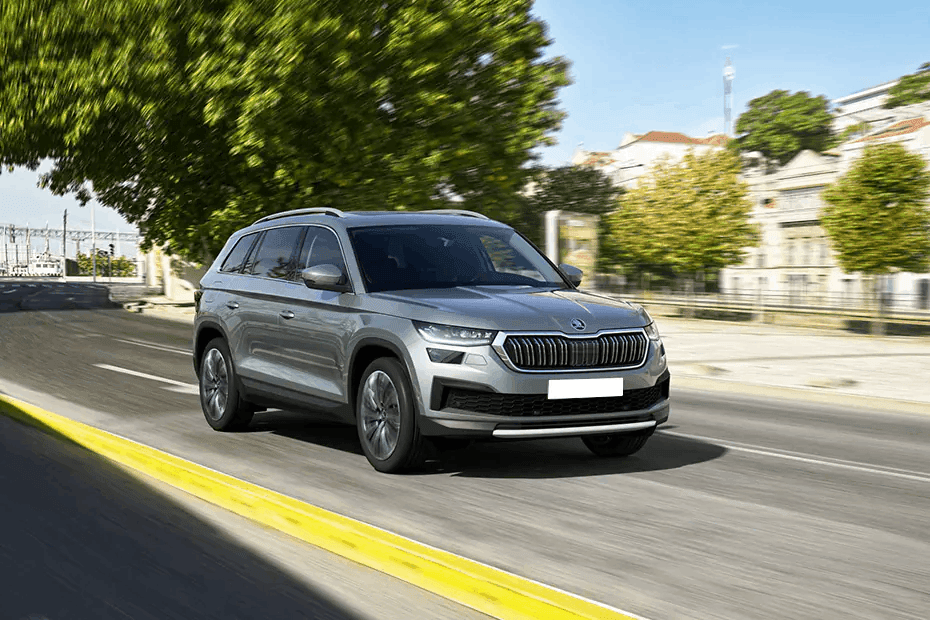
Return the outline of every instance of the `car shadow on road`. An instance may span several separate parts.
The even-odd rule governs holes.
[[[447,475],[492,478],[561,478],[671,470],[713,460],[727,453],[725,447],[694,439],[669,436],[658,430],[642,450],[633,456],[621,458],[606,458],[594,456],[578,438],[567,438],[525,441],[475,442],[466,448],[446,451],[430,450],[426,463],[410,475]],[[304,414],[284,411],[272,411],[256,415],[247,432],[265,432],[357,455],[363,455],[355,428]],[[674,426],[663,426],[663,430],[672,430]]]
[[[438,467],[439,472],[463,477],[544,479],[597,476],[671,470],[698,464],[719,458],[728,450],[724,447],[698,440],[668,436],[657,430],[641,451],[632,456],[608,458],[595,456],[576,438],[527,441],[476,443],[468,448],[444,453]]]
[[[321,416],[312,414],[279,410],[272,410],[256,414],[248,428],[240,432],[251,433],[267,432],[280,436],[358,455],[363,455],[355,427],[329,420]]]

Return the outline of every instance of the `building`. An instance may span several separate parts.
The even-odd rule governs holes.
[[[868,292],[859,275],[845,273],[836,265],[827,235],[820,225],[820,213],[824,206],[821,196],[823,190],[848,171],[868,144],[895,142],[930,161],[930,102],[886,110],[873,106],[883,95],[877,90],[888,85],[862,92],[874,91],[871,99],[854,100],[867,112],[871,110],[875,118],[882,117],[861,134],[856,134],[834,150],[823,154],[803,151],[781,168],[770,173],[758,168],[743,175],[750,187],[754,206],[752,218],[761,227],[762,239],[759,248],[751,249],[744,264],[721,271],[721,290],[746,299],[764,295],[768,301],[798,304],[820,304],[859,306]],[[895,307],[903,309],[930,309],[930,274],[895,273],[883,278],[882,287],[885,299]]]
[[[699,154],[724,147],[729,139],[722,134],[714,135],[704,138],[694,138],[678,132],[652,131],[638,135],[626,133],[617,149],[610,151],[587,151],[579,147],[575,152],[571,161],[572,165],[582,165],[591,166],[604,172],[617,187],[632,188],[639,178],[649,172],[656,162],[665,156],[673,162],[680,161],[690,149]]]
[[[864,122],[873,123],[885,120],[892,116],[892,110],[886,110],[882,107],[887,99],[889,91],[899,80],[894,80],[862,90],[833,100],[832,104],[834,117],[834,131],[841,131],[847,127]]]

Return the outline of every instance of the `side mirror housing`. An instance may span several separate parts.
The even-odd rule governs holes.
[[[574,266],[562,263],[564,264],[559,264],[559,268],[573,286],[579,286],[582,280],[583,274],[582,270]]]
[[[346,276],[340,267],[332,264],[321,264],[308,268],[304,269],[299,272],[301,280],[309,287],[312,288],[342,292],[350,290]]]

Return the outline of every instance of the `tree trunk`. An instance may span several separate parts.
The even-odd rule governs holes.
[[[687,303],[685,311],[685,317],[690,319],[695,317],[694,301],[695,293],[695,279],[694,274],[689,274],[685,282]]]
[[[871,334],[877,336],[881,336],[885,334],[883,293],[881,285],[881,276],[873,275],[871,279],[873,310],[873,319],[871,323]]]

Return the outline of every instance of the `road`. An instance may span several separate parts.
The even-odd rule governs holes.
[[[0,388],[38,405],[365,522],[649,618],[773,619],[778,618],[927,618],[930,603],[930,417],[673,389],[672,425],[657,433],[642,453],[623,461],[597,460],[576,440],[484,444],[449,454],[423,472],[405,476],[380,476],[367,465],[352,428],[335,426],[306,415],[276,411],[258,415],[247,433],[223,434],[209,430],[199,411],[189,353],[190,333],[186,326],[118,310],[100,309],[0,313]]]

